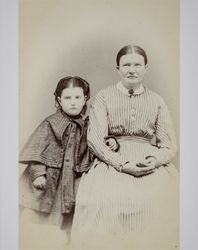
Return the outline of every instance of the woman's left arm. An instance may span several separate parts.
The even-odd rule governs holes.
[[[156,165],[157,167],[163,165],[168,164],[172,159],[175,155],[177,151],[176,140],[171,117],[167,107],[163,100],[161,99],[158,109],[158,112],[155,125],[156,131],[155,129],[156,141],[156,149],[154,155],[153,155],[156,159]]]

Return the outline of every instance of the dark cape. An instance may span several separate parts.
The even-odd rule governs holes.
[[[69,117],[63,112],[58,109],[56,113],[48,117],[42,122],[31,136],[25,145],[20,155],[19,162],[28,165],[21,178],[20,183],[20,205],[44,212],[50,213],[51,211],[58,187],[61,181],[61,207],[62,213],[68,213],[74,209],[75,199],[74,183],[76,176],[77,176],[89,170],[91,161],[90,153],[87,144],[87,137],[88,117],[84,120],[80,117],[73,119]],[[47,178],[46,189],[42,190],[36,189],[32,184],[32,180],[29,169],[34,165],[34,175],[38,177],[37,171],[40,171],[42,165],[47,168],[45,174]]]

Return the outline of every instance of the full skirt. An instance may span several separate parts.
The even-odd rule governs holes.
[[[93,164],[89,172],[83,175],[78,190],[71,239],[71,249],[90,250],[88,249],[97,250],[101,249],[110,250],[119,250],[123,249],[128,250],[172,250],[178,249],[179,227],[178,219],[179,217],[179,208],[178,173],[174,165],[172,164],[158,168],[154,173],[143,177],[136,177],[116,171],[113,167],[106,164],[96,159]],[[120,140],[120,154],[124,155],[133,162],[141,162],[146,156],[156,152],[156,148],[147,142],[143,142],[127,140]]]

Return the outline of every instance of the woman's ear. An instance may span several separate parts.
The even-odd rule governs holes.
[[[145,67],[145,75],[147,73],[148,69],[148,64],[146,64]]]
[[[116,69],[119,76],[121,76],[121,74],[119,66],[116,66]]]

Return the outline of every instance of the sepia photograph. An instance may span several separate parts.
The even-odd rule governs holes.
[[[0,2],[0,30],[1,38],[0,55],[2,91],[1,105],[3,113],[1,127],[1,141],[0,222],[0,250],[169,250],[196,250],[196,212],[198,207],[196,179],[196,96],[196,82],[193,78],[197,56],[196,43],[197,39],[195,30],[196,19],[193,14],[198,6],[191,0],[192,5],[182,0],[123,0],[13,0]]]
[[[119,249],[154,250],[179,249],[179,35],[179,1],[156,0],[144,1],[96,1],[69,1],[19,1],[19,146],[20,152],[19,161],[20,165],[19,194],[19,250],[72,249],[76,250],[103,249],[115,250]]]

